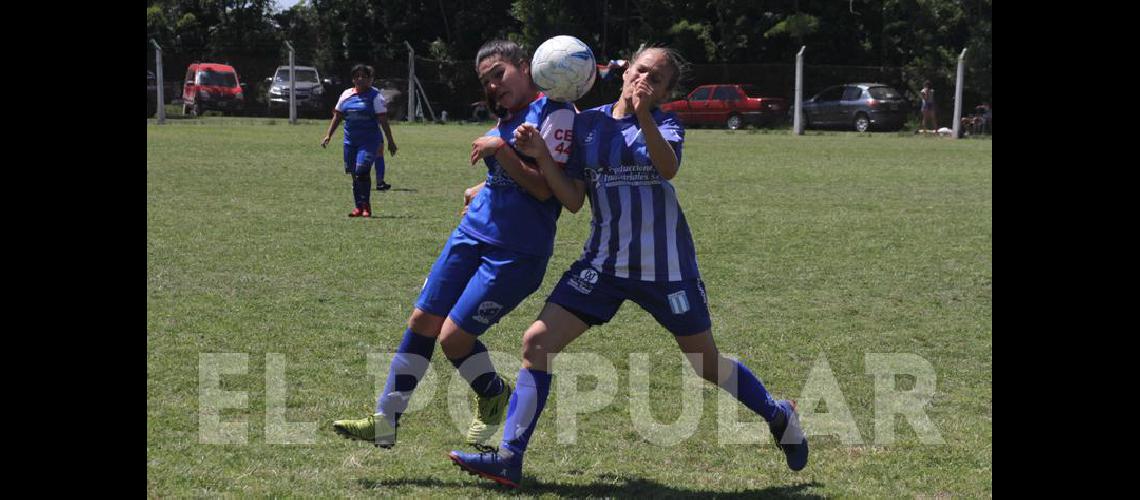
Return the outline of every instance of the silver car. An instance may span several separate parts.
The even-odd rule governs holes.
[[[896,90],[888,85],[877,83],[854,83],[829,87],[802,104],[806,128],[835,127],[851,128],[861,133],[873,128],[891,130],[898,130],[905,124],[910,108],[909,102]]]
[[[298,115],[305,112],[314,113],[323,113],[330,109],[326,94],[326,85],[332,85],[328,79],[322,80],[317,69],[313,67],[303,66],[294,66],[296,98],[296,104]],[[274,77],[266,80],[270,85],[268,93],[268,111],[271,116],[287,116],[289,107],[290,75],[288,66],[281,66],[276,69]]]

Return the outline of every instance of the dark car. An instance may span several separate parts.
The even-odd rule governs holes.
[[[862,132],[872,129],[895,130],[901,129],[905,123],[910,109],[910,104],[898,91],[888,85],[876,83],[851,83],[827,88],[802,104],[806,128],[837,127],[850,127],[857,131]]]
[[[779,124],[787,118],[788,105],[786,99],[766,96],[755,86],[747,84],[711,84],[697,87],[683,100],[669,102],[662,105],[661,109],[675,113],[685,126],[709,124],[735,130],[749,123],[757,126]]]

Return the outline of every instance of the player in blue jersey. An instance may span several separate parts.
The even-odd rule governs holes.
[[[679,172],[685,131],[675,116],[656,107],[676,85],[683,65],[675,52],[664,48],[645,48],[634,54],[630,68],[624,73],[621,97],[616,102],[583,112],[576,117],[571,154],[564,170],[556,167],[532,126],[522,126],[516,131],[518,148],[536,159],[551,189],[570,211],[577,212],[589,196],[592,215],[592,231],[580,259],[560,279],[536,322],[524,333],[523,364],[512,399],[499,452],[467,453],[452,451],[450,458],[464,469],[513,488],[519,486],[524,453],[549,393],[549,359],[592,326],[608,322],[626,299],[637,303],[670,332],[699,375],[736,396],[746,406],[766,419],[792,470],[801,470],[807,463],[808,448],[793,402],[773,399],[762,384],[741,362],[721,356],[713,339],[705,289],[699,273],[693,241],[670,180]]]
[[[550,101],[540,93],[529,75],[529,56],[514,42],[494,41],[486,43],[477,54],[476,69],[491,108],[500,108],[498,125],[472,143],[471,164],[483,159],[489,174],[477,190],[469,189],[467,211],[432,268],[410,318],[401,343],[391,364],[386,385],[378,400],[375,413],[365,418],[334,421],[334,430],[347,437],[375,442],[381,448],[395,444],[396,426],[420,378],[424,375],[438,337],[442,350],[477,395],[477,410],[466,436],[466,443],[480,448],[502,423],[512,388],[495,370],[485,347],[477,338],[539,287],[553,249],[556,225],[562,205],[552,194],[533,158],[521,154],[514,148],[514,130],[525,123],[536,127],[555,164],[566,162],[576,112],[572,104]]]
[[[388,150],[394,157],[397,149],[387,118],[386,102],[378,90],[372,86],[374,72],[373,67],[358,63],[352,70],[353,87],[344,91],[338,100],[326,135],[321,142],[321,147],[326,147],[340,122],[344,120],[344,172],[353,176],[353,189],[355,208],[349,213],[349,217],[371,217],[370,194],[370,172],[375,162],[379,179],[383,177],[383,151],[384,137],[388,138]]]

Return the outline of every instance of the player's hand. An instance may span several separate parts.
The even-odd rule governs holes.
[[[466,214],[468,210],[470,203],[473,199],[479,192],[482,188],[479,186],[474,186],[476,187],[469,188],[464,191],[464,203],[459,215],[462,216]]]
[[[480,160],[489,156],[493,156],[497,152],[499,148],[506,145],[505,141],[501,138],[497,137],[484,136],[475,140],[472,144],[472,148],[470,158],[470,164],[474,165]]]
[[[398,148],[396,144],[391,139],[388,143],[388,147],[389,153],[393,156],[395,156],[397,152]]]
[[[523,153],[534,158],[538,158],[549,154],[546,143],[541,136],[539,131],[533,124],[525,123],[515,129],[514,136],[516,140],[515,147]]]
[[[648,112],[651,106],[652,98],[655,88],[649,84],[647,80],[643,79],[635,84],[631,99],[631,103],[636,113]]]
[[[321,148],[325,148],[330,141],[332,136],[326,135],[322,140],[320,144]]]

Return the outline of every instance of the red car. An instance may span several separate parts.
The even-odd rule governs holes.
[[[216,110],[233,113],[240,111],[244,108],[244,94],[235,69],[231,66],[223,64],[207,63],[193,63],[188,66],[183,89],[183,112],[188,115],[199,116],[206,110]]]
[[[787,119],[789,106],[786,99],[773,97],[765,97],[755,86],[747,84],[711,84],[699,86],[690,93],[685,100],[672,101],[661,106],[663,110],[676,113],[679,119],[687,126],[709,124],[735,130],[747,124],[759,126],[783,123]]]

